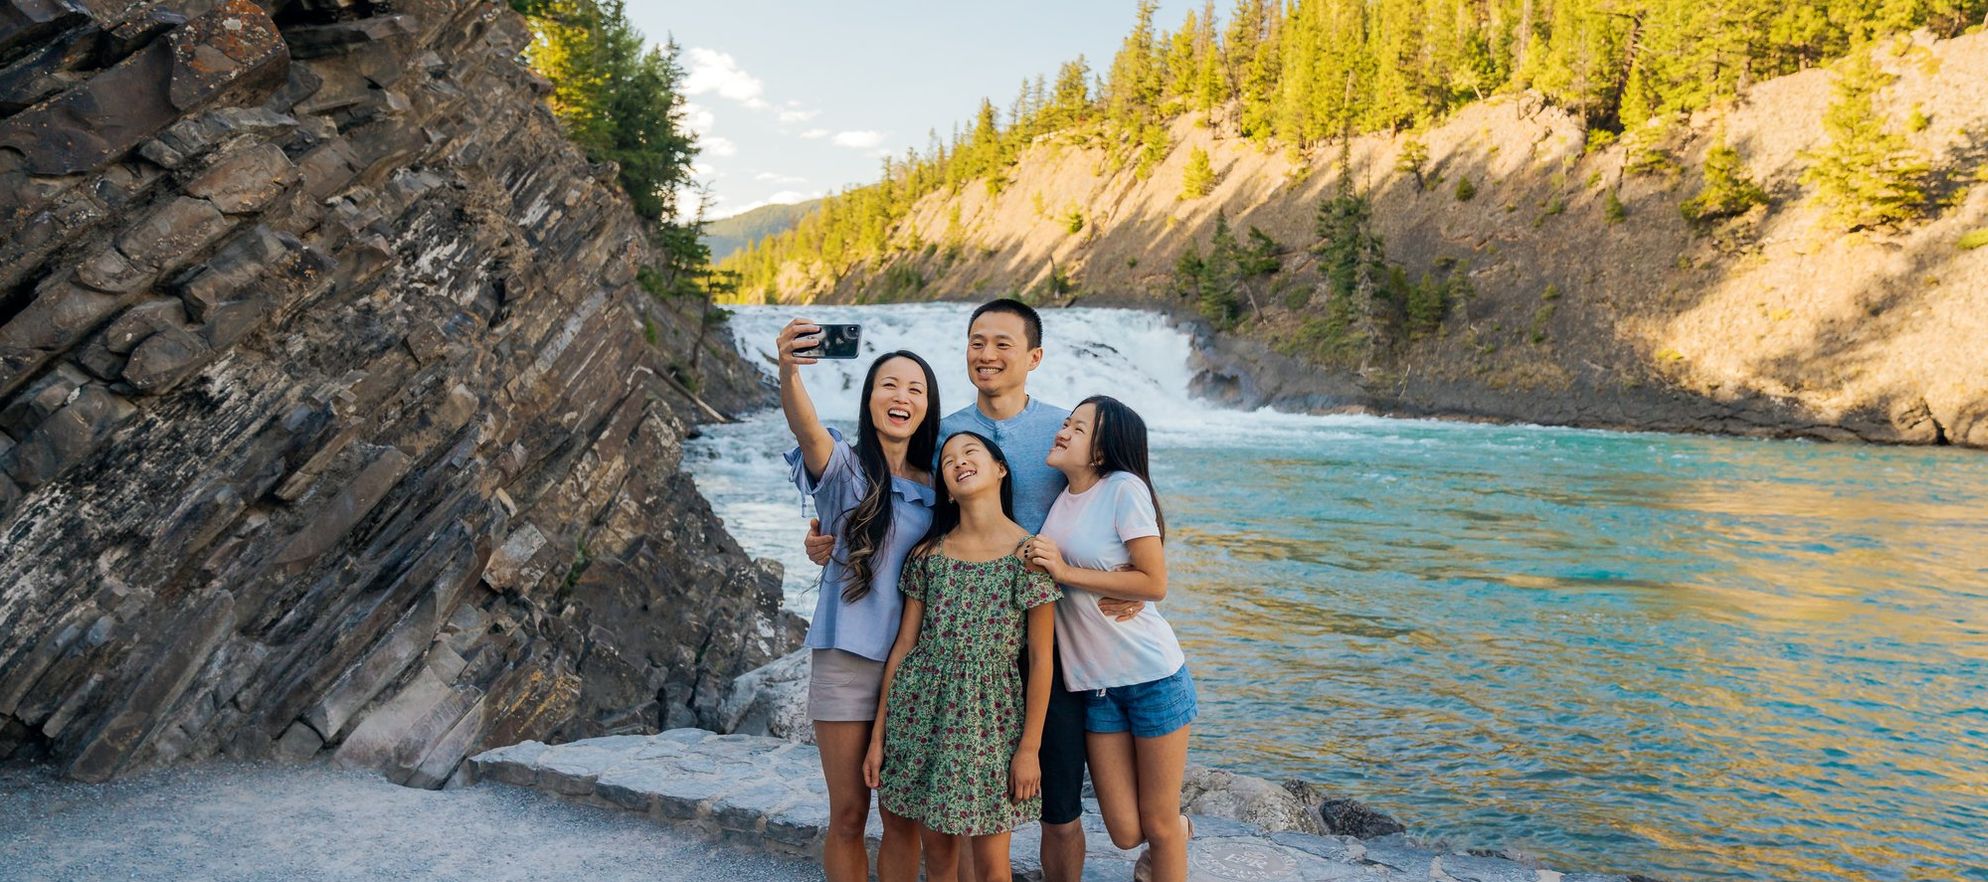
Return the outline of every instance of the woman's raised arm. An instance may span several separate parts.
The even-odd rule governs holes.
[[[789,427],[799,446],[807,473],[813,478],[819,478],[831,458],[835,441],[817,415],[814,405],[800,377],[799,366],[815,363],[817,359],[796,353],[800,350],[814,346],[819,342],[807,337],[820,332],[820,327],[804,319],[795,319],[783,328],[777,340],[781,405]]]

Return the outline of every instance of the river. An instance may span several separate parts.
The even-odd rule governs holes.
[[[1047,358],[1029,388],[1055,404],[1106,391],[1138,409],[1153,426],[1155,482],[1167,511],[1172,592],[1164,605],[1192,664],[1202,700],[1190,761],[1278,778],[1302,776],[1398,815],[1417,833],[1465,846],[1520,850],[1558,868],[1639,872],[1675,880],[1988,880],[1988,456],[1973,452],[1224,410],[1188,398],[1190,338],[1151,313],[1073,308],[1045,313]],[[814,605],[814,574],[799,548],[806,521],[777,455],[792,443],[775,411],[706,430],[686,454],[698,484],[747,550],[787,564],[787,605],[805,615]],[[935,365],[946,410],[972,403],[963,363],[965,305],[807,308],[814,320],[862,322],[867,352],[911,347]],[[807,368],[822,414],[850,420],[867,358]],[[755,362],[794,308],[740,308],[729,326]]]

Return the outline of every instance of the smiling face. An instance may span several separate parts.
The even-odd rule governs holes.
[[[967,351],[967,365],[971,382],[980,392],[990,395],[998,395],[1019,389],[1025,384],[1028,373],[1040,364],[1043,354],[1039,347],[1030,348],[1023,318],[1010,312],[990,311],[975,319],[970,327]]]
[[[1050,466],[1066,473],[1095,467],[1095,432],[1097,416],[1096,404],[1082,404],[1070,414],[1055,437],[1045,463]]]
[[[998,493],[1007,469],[999,462],[980,438],[966,434],[958,434],[949,439],[941,450],[940,469],[947,492],[955,499],[968,499],[987,493]]]
[[[908,441],[923,421],[928,409],[927,377],[924,370],[915,362],[907,358],[898,357],[887,360],[878,368],[869,400],[867,404],[873,425],[881,436],[896,441]]]

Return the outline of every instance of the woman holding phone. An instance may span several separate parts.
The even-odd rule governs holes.
[[[935,499],[931,474],[940,423],[937,380],[928,363],[908,350],[886,353],[872,361],[862,386],[855,439],[851,442],[820,422],[800,371],[817,360],[822,327],[799,318],[783,328],[776,341],[782,409],[798,446],[786,456],[796,487],[813,498],[825,531],[837,539],[824,571],[806,643],[812,650],[808,706],[829,796],[829,828],[822,858],[829,882],[861,882],[869,877],[864,835],[872,792],[864,780],[863,765],[878,707],[884,666],[899,628],[904,603],[897,584],[905,557],[930,529]],[[913,882],[919,870],[918,824],[886,811],[877,869],[881,882]]]

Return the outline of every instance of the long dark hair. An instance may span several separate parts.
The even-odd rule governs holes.
[[[1133,474],[1144,482],[1151,497],[1157,525],[1164,541],[1166,527],[1164,515],[1150,476],[1147,427],[1143,420],[1132,408],[1109,396],[1095,395],[1085,399],[1077,406],[1094,405],[1096,412],[1096,423],[1092,428],[1093,450],[1092,465],[1102,477],[1121,471]]]
[[[906,462],[922,468],[933,462],[941,417],[938,383],[933,369],[922,357],[903,349],[879,355],[870,365],[860,392],[856,456],[868,483],[865,494],[837,527],[847,552],[841,598],[848,603],[862,599],[870,590],[877,557],[883,549],[892,524],[892,475],[872,416],[870,403],[880,368],[889,360],[903,358],[913,361],[924,373],[927,405],[924,417],[909,440]]]
[[[934,474],[934,484],[937,496],[932,523],[925,536],[914,549],[913,554],[921,556],[934,551],[945,535],[957,527],[961,518],[961,511],[958,503],[947,490],[943,475]],[[961,431],[947,437],[946,442],[962,436],[969,436],[980,441],[1003,471],[999,492],[1003,514],[1013,519],[1013,472],[1003,450],[988,437],[972,431]]]

